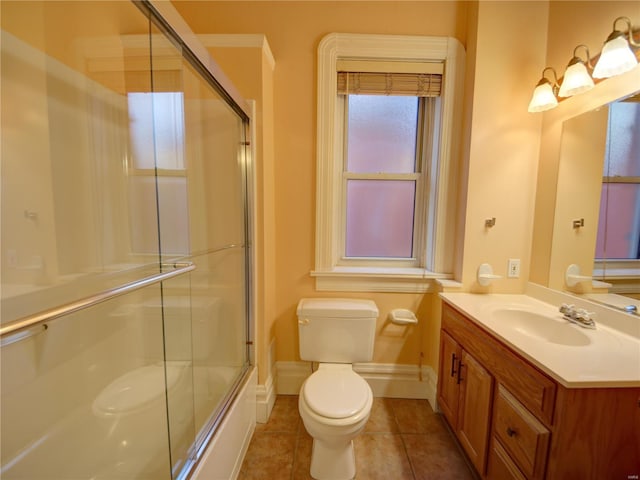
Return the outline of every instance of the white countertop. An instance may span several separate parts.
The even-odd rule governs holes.
[[[593,305],[577,305],[590,311],[595,311],[596,330],[592,330],[568,323],[557,310],[560,304],[554,305],[523,294],[440,293],[441,298],[473,320],[476,324],[502,341],[541,370],[564,386],[570,388],[619,387],[640,387],[640,318]],[[583,340],[574,345],[561,344],[537,338],[523,333],[503,315],[499,318],[493,313],[497,309],[514,309],[535,312],[568,324],[566,328],[575,328],[580,332],[568,332]],[[581,303],[568,295],[565,303]],[[624,328],[616,328],[619,324]]]

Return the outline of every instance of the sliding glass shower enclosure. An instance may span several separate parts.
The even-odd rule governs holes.
[[[250,290],[248,155],[249,115],[230,96],[149,2],[117,1],[1,1],[1,13],[1,373],[1,478],[5,480],[150,479],[186,478],[250,369]]]

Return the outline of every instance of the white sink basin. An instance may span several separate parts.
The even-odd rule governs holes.
[[[513,329],[514,331],[531,338],[555,344],[571,346],[582,346],[589,345],[591,341],[590,337],[580,330],[581,327],[570,323],[563,319],[561,315],[551,316],[528,310],[516,308],[497,308],[492,311],[492,318],[500,323],[503,328]]]

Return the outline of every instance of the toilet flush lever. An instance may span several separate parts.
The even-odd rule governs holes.
[[[299,319],[298,321],[299,325],[308,325],[310,323],[309,319],[303,318],[305,319]]]

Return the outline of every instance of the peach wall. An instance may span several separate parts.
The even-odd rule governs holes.
[[[270,339],[275,337],[277,360],[293,361],[298,359],[297,326],[294,309],[301,297],[328,295],[315,292],[315,283],[309,274],[314,267],[315,202],[316,54],[318,44],[323,35],[333,32],[452,36],[466,43],[466,4],[454,2],[197,2],[180,1],[173,4],[195,33],[262,33],[266,35],[276,61],[274,84],[274,181],[272,185],[274,198],[275,246],[271,266],[275,271],[275,304],[273,312],[267,312],[259,321],[268,334],[259,348],[266,348]],[[334,293],[329,295],[370,298],[376,301],[381,313],[379,321],[374,361],[384,363],[419,364],[422,351],[427,365],[437,364],[437,339],[440,317],[432,312],[432,295],[410,294],[349,294]],[[399,327],[385,323],[387,313],[393,308],[410,308],[420,315],[420,325],[416,327]]]
[[[477,12],[476,37],[468,42],[475,47],[473,92],[468,153],[468,176],[463,259],[461,279],[466,290],[511,293],[523,291],[528,277],[539,143],[540,119],[526,112],[533,83],[537,82],[539,65],[544,63],[548,4],[544,2],[479,2]],[[476,272],[481,263],[491,263],[495,274],[504,276],[487,287],[480,287],[476,281]],[[506,278],[507,264],[510,258],[521,259],[520,279]],[[485,228],[485,219],[496,217],[496,225],[491,228]]]
[[[563,121],[638,89],[640,82],[640,69],[636,68],[633,72],[601,82],[592,90],[561,102],[557,108],[539,115],[543,120],[533,241],[531,281],[559,289],[564,288],[564,271],[570,263],[581,265],[582,273],[590,275],[593,263],[598,212],[587,208],[583,196],[570,194],[571,186],[561,179],[558,190],[558,176],[561,170],[560,153]],[[550,4],[547,61],[540,65],[540,72],[546,65],[554,67],[561,76],[577,45],[586,44],[593,55],[598,54],[604,41],[612,29],[613,20],[620,15],[630,17],[635,25],[640,24],[640,3],[624,1],[606,1],[554,2]],[[585,217],[585,228],[577,233],[571,226],[571,219]],[[582,48],[578,53],[584,55]]]

